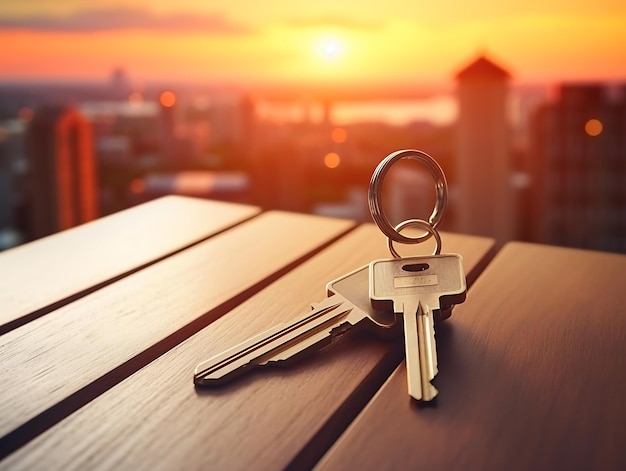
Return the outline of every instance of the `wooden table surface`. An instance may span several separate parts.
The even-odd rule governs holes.
[[[0,469],[467,469],[626,469],[626,376],[626,315],[619,297],[625,290],[626,256],[519,243],[508,244],[496,254],[490,238],[442,233],[444,251],[462,254],[469,285],[468,298],[437,331],[440,373],[434,381],[440,392],[435,404],[419,407],[407,395],[402,340],[384,340],[371,335],[348,335],[331,348],[286,367],[261,368],[218,389],[196,389],[192,382],[195,364],[280,322],[287,322],[324,298],[326,282],[378,258],[388,257],[385,238],[373,224],[276,211],[263,212],[254,207],[179,197],[166,197],[0,254],[0,381]]]

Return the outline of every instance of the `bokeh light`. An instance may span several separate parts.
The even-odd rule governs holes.
[[[132,180],[130,184],[130,191],[136,194],[140,194],[142,193],[146,190],[146,186],[144,180],[140,178],[135,178],[137,179]]]
[[[340,164],[340,158],[338,154],[334,152],[330,152],[325,155],[324,160],[324,164],[327,168],[332,169],[337,168]]]
[[[601,121],[597,119],[589,119],[585,124],[585,131],[589,136],[593,136],[593,137],[597,136],[601,134],[603,130],[603,125]]]
[[[165,91],[161,93],[159,100],[162,106],[167,107],[172,107],[175,105],[176,101],[176,97],[174,93],[170,91]]]
[[[337,127],[339,128],[334,128],[331,133],[331,138],[333,142],[338,143],[344,143],[347,139],[347,133],[345,129],[343,128]]]

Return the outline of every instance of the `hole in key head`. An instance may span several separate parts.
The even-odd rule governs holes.
[[[402,270],[409,272],[417,272],[424,271],[428,269],[429,269],[429,264],[425,263],[417,263],[415,264],[407,264],[402,266]]]

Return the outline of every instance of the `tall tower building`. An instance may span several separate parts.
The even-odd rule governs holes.
[[[533,182],[534,207],[533,207],[535,238],[545,243],[620,252],[626,253],[626,86],[618,94],[612,93],[608,86],[600,83],[561,84],[559,98],[544,105],[538,109],[531,122],[531,153],[534,165]]]
[[[511,158],[511,132],[507,109],[510,74],[485,57],[481,56],[459,72],[456,77],[459,112],[457,124],[456,157],[456,181],[450,183],[458,188],[455,202],[456,228],[459,232],[494,237],[501,244],[515,237],[516,225],[516,215],[511,184],[512,167]]]
[[[178,97],[170,90],[164,90],[159,96],[161,131],[161,146],[165,160],[170,162],[179,160],[180,156],[177,147],[176,127],[177,123],[178,103],[177,105]]]
[[[32,223],[30,238],[39,238],[92,220],[98,217],[97,182],[96,163],[93,148],[93,139],[90,124],[76,109],[68,107],[47,107],[36,113],[27,133],[26,143],[29,166],[29,187],[31,222]]]

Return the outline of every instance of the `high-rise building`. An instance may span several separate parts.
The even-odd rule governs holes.
[[[531,154],[533,166],[533,192],[534,236],[538,241],[560,245],[622,252],[626,251],[626,89],[612,89],[600,83],[566,84],[561,86],[557,99],[540,107],[532,119],[531,132]]]
[[[5,234],[13,227],[13,203],[12,172],[10,166],[10,158],[7,148],[7,142],[9,138],[9,134],[0,121],[0,251],[6,248],[10,244],[4,243]]]
[[[453,201],[457,231],[465,233],[494,237],[499,243],[503,243],[516,236],[517,219],[511,182],[512,173],[511,150],[511,129],[508,110],[508,99],[510,74],[505,70],[485,57],[481,56],[459,72],[456,77],[459,115],[457,122],[456,157],[456,181],[450,183],[458,190]]]
[[[98,216],[98,193],[96,162],[93,150],[93,141],[90,123],[73,107],[47,107],[38,111],[30,124],[26,139],[29,170],[28,184],[29,188],[29,210],[32,217],[29,238],[34,239],[93,220]]]
[[[21,212],[23,201],[23,186],[22,177],[24,169],[24,158],[23,137],[24,125],[23,121],[7,119],[0,120],[0,251],[10,248],[21,243]]]

